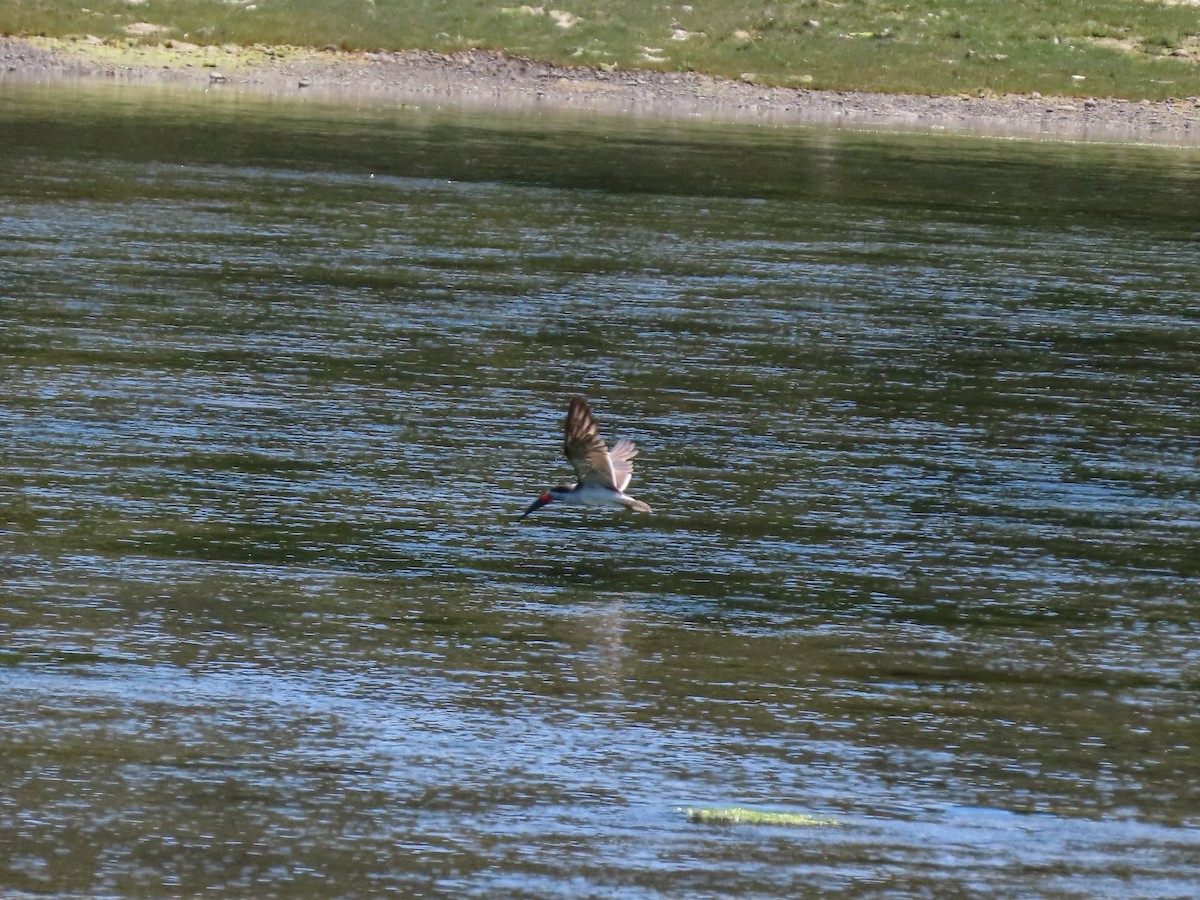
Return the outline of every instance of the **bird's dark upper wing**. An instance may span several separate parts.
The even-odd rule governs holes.
[[[607,447],[598,434],[598,429],[586,400],[578,396],[571,399],[566,418],[564,430],[564,451],[581,483],[593,483],[616,489],[617,477],[624,477],[624,473],[614,472],[614,464]],[[622,457],[621,466],[628,466],[627,457]],[[623,480],[628,484],[628,477]]]

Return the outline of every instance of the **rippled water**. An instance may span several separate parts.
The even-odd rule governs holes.
[[[7,894],[286,895],[436,894],[1190,896],[1200,891],[1200,223],[1189,200],[1200,186],[1195,152],[443,111],[306,105],[227,95],[0,86],[0,340],[3,540],[0,659],[0,890]],[[632,437],[642,449],[632,493],[656,507],[652,518],[550,507],[518,523],[529,500],[568,474],[558,446],[567,396],[587,393],[607,437]],[[727,806],[809,813],[839,824],[805,828],[695,825],[680,809]]]

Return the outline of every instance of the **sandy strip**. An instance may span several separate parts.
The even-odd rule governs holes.
[[[507,108],[560,108],[648,116],[773,124],[815,123],[874,129],[887,128],[1009,136],[1193,146],[1200,145],[1200,98],[1160,102],[1038,96],[940,97],[776,88],[693,74],[561,67],[486,51],[470,51],[447,56],[425,51],[371,53],[282,48],[198,47],[180,42],[172,46],[116,47],[94,40],[65,41],[0,37],[0,80],[41,82],[74,78],[115,80],[124,83],[181,83],[205,88],[244,89],[273,94],[427,105],[462,105]]]

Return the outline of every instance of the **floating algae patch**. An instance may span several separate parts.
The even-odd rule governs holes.
[[[788,812],[768,812],[737,807],[703,808],[689,808],[680,809],[694,824],[737,825],[743,824],[810,827],[817,826],[834,826],[840,824],[835,819],[821,818],[804,813]]]

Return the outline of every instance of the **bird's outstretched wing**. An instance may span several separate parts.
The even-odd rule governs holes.
[[[571,399],[565,422],[564,452],[575,470],[580,482],[599,484],[622,492],[632,477],[632,459],[637,452],[632,442],[625,440],[618,441],[611,453],[598,433],[598,429],[586,400],[578,396]]]
[[[613,486],[620,492],[624,492],[632,479],[633,469],[632,459],[638,454],[636,446],[632,441],[623,438],[618,440],[609,452],[609,457],[614,480]]]

